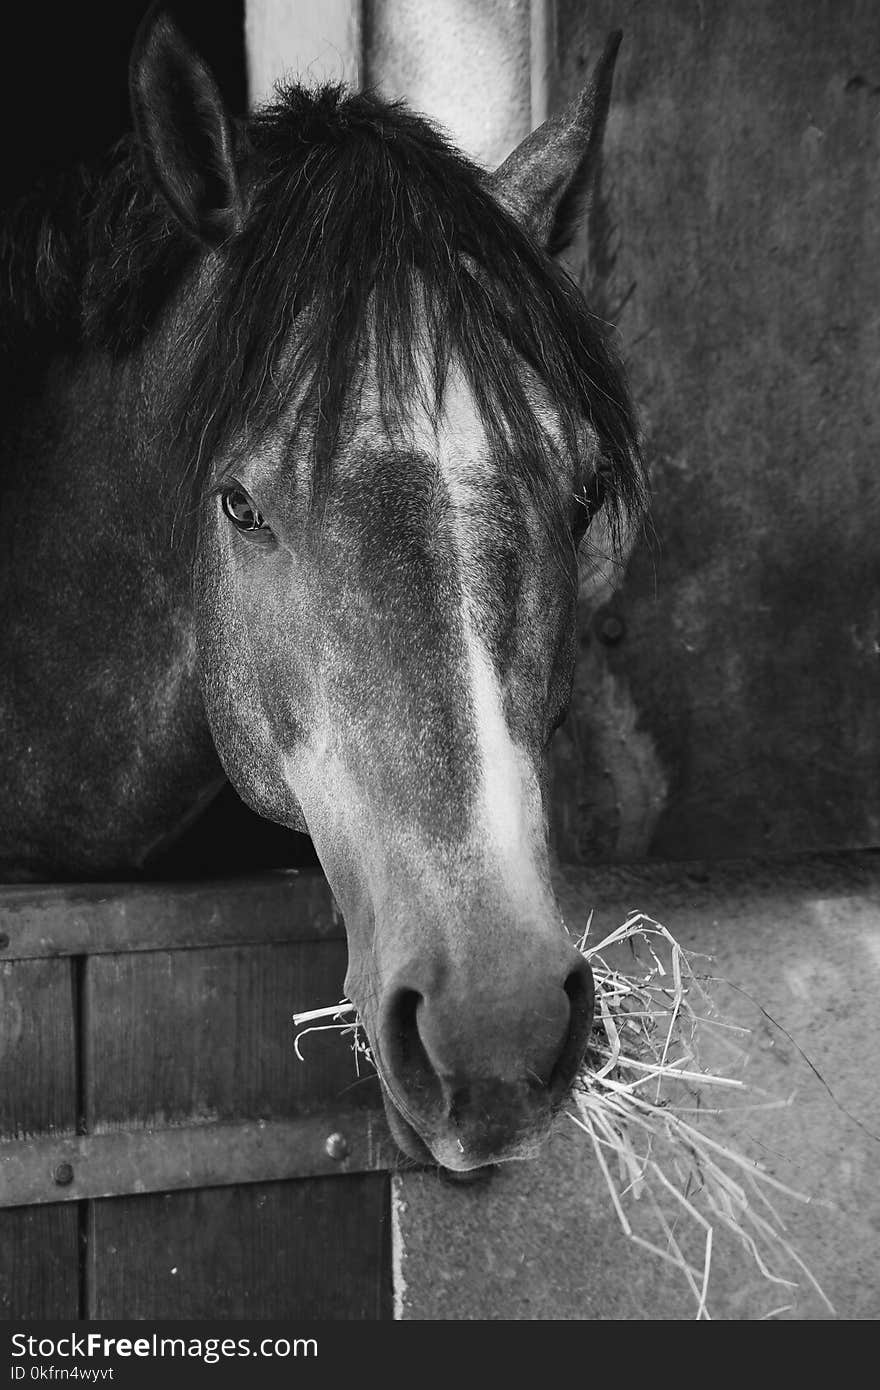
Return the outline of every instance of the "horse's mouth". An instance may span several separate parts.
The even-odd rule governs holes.
[[[441,1175],[460,1181],[476,1180],[480,1176],[488,1175],[502,1162],[536,1158],[541,1146],[542,1135],[534,1135],[513,1140],[500,1151],[469,1152],[462,1140],[450,1134],[439,1137],[430,1145],[398,1104],[386,1084],[382,1081],[381,1088],[385,1113],[392,1136],[404,1156],[418,1166],[440,1169]]]
[[[404,1156],[420,1167],[430,1166],[437,1174],[441,1181],[456,1185],[466,1185],[488,1181],[496,1170],[498,1164],[490,1163],[465,1170],[457,1170],[440,1165],[416,1130],[397,1108],[383,1086],[382,1092],[386,1115],[393,1138]]]
[[[435,1166],[437,1161],[426,1144],[410,1121],[405,1117],[392,1098],[387,1086],[383,1083],[381,1089],[386,1118],[393,1138],[404,1156],[420,1166],[428,1165]]]

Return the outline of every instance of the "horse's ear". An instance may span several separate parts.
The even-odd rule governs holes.
[[[495,196],[550,255],[557,255],[570,245],[586,207],[599,159],[610,99],[614,67],[623,32],[616,30],[609,37],[588,85],[574,102],[527,137],[490,176],[490,186]]]
[[[130,61],[129,82],[134,127],[150,174],[180,222],[196,237],[215,246],[240,229],[244,222],[241,192],[236,169],[233,127],[212,72],[183,36],[163,5],[152,5],[137,34]]]

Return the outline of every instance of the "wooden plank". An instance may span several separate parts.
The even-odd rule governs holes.
[[[343,939],[344,925],[322,874],[308,870],[264,874],[240,880],[199,883],[21,886],[0,886],[0,960],[198,948],[219,945]],[[774,872],[799,874],[804,864],[812,874],[818,865],[826,873],[864,873],[870,866],[870,851],[844,851],[829,855],[773,855]],[[700,873],[707,866],[680,860],[672,863],[653,861],[661,878],[685,882],[692,869]],[[607,863],[590,869],[600,885],[617,870]],[[650,875],[652,867],[633,865],[631,872]],[[762,862],[760,856],[751,856],[745,873]],[[736,878],[738,860],[725,871]],[[722,862],[713,858],[707,868]]]
[[[92,1204],[89,1235],[88,1318],[185,1319],[382,1319],[391,1317],[389,1179],[372,1174],[108,1200]]]
[[[70,961],[13,961],[0,963],[0,1139],[48,1132],[73,1131],[76,1127],[77,1105],[74,969]]]
[[[54,1204],[0,1210],[0,1321],[27,1320],[73,1320],[79,1318],[79,1211],[75,1204]]]
[[[295,1120],[203,1125],[8,1142],[0,1146],[0,1207],[5,1208],[163,1191],[394,1169],[399,1155],[382,1115],[370,1110],[334,1112]]]
[[[71,961],[26,961],[0,963],[0,1154],[15,1150],[24,1142],[19,1136],[74,1133],[77,1121],[76,969]],[[0,1210],[0,1318],[77,1318],[79,1305],[79,1216],[75,1204],[52,1205],[36,1210]],[[49,1197],[55,1203],[57,1189]]]
[[[199,883],[12,885],[0,888],[0,960],[198,947],[249,942],[334,939],[343,935],[343,926],[325,878],[319,872],[287,870],[238,879]]]
[[[343,940],[97,956],[86,963],[84,1005],[88,1132],[109,1137],[124,1130],[127,1145],[136,1131],[202,1120],[232,1126],[261,1119],[271,1125],[312,1115],[315,1161],[333,1167],[319,1151],[327,1135],[325,1111],[337,1105],[365,1110],[364,1123],[371,1127],[379,1103],[377,1078],[368,1072],[359,1082],[350,1044],[336,1034],[316,1034],[305,1040],[305,1063],[294,1055],[292,1013],[341,997],[347,954]],[[150,1198],[135,1196],[93,1203],[89,1217],[89,1316],[266,1317],[283,1315],[301,1303],[309,1316],[374,1317],[381,1301],[376,1290],[388,1276],[376,1206],[379,1191],[384,1212],[385,1180],[371,1175],[300,1180],[279,1186],[259,1183]],[[238,1175],[231,1151],[214,1173],[220,1181]],[[188,1270],[188,1283],[170,1270]]]
[[[305,1063],[294,1052],[293,1012],[337,1000],[341,994],[346,961],[344,942],[322,942],[98,957],[87,962],[85,1000],[86,1128],[90,1133],[179,1123],[284,1118],[336,1106],[380,1108],[377,1079],[369,1067],[359,1080],[350,1044],[336,1033],[315,1034],[306,1040]]]

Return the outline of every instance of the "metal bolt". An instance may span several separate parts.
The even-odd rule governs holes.
[[[334,1132],[329,1135],[325,1141],[325,1150],[329,1157],[337,1161],[341,1161],[349,1155],[349,1145],[343,1134],[338,1132]]]
[[[66,1186],[72,1183],[74,1176],[74,1171],[72,1165],[68,1162],[63,1162],[58,1165],[54,1171],[54,1180],[57,1185],[62,1186]]]
[[[8,934],[4,932],[0,932],[0,950],[5,949],[10,945],[10,939]]]
[[[625,634],[626,628],[623,619],[616,615],[608,614],[602,620],[599,627],[599,638],[606,645],[615,645],[621,641]]]

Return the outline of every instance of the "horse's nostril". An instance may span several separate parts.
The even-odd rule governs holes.
[[[594,984],[592,972],[586,960],[582,959],[570,973],[563,986],[569,999],[573,1026],[580,1025],[588,1031],[592,1022],[594,999]]]
[[[420,1034],[418,1024],[418,1013],[424,997],[416,990],[401,987],[393,993],[387,1004],[384,1017],[383,1054],[391,1074],[408,1095],[416,1096],[423,1100],[440,1100],[440,1082],[430,1061]]]
[[[517,987],[487,991],[471,1018],[462,1010],[450,989],[420,990],[401,982],[387,991],[381,1016],[379,1048],[387,1096],[436,1157],[454,1168],[475,1165],[514,1150],[546,1126],[553,1111],[562,1103],[582,1062],[592,1021],[593,981],[589,965],[572,949],[566,955],[568,974],[536,980],[533,973],[516,981]]]
[[[563,987],[569,1000],[570,1016],[568,1033],[561,1052],[554,1066],[550,1081],[550,1089],[556,1099],[567,1091],[582,1061],[592,1024],[594,1001],[594,984],[592,972],[586,961],[581,958],[565,980]]]

